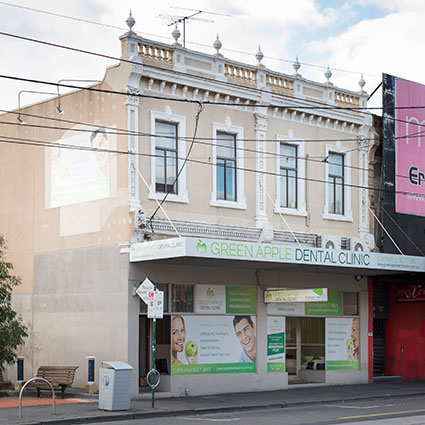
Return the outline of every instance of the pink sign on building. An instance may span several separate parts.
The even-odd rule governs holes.
[[[425,86],[420,84],[397,78],[395,80],[395,115],[396,121],[395,125],[396,143],[396,212],[400,213],[425,216],[425,95]]]

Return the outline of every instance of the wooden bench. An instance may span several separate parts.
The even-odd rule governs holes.
[[[10,381],[4,381],[3,374],[2,370],[0,368],[0,389],[9,389],[11,386],[12,385]]]
[[[79,366],[40,366],[37,372],[37,377],[43,378],[50,382],[54,390],[61,390],[62,399],[64,398],[65,390],[67,386],[71,386],[74,380],[76,370]],[[37,389],[37,396],[40,397],[40,390],[50,390],[50,386],[46,383],[42,381],[34,381],[29,384],[28,387]]]

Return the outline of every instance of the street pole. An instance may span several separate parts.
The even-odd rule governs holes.
[[[156,369],[155,366],[155,359],[156,339],[156,318],[153,318],[153,328],[152,347],[152,369]],[[155,400],[154,396],[155,394],[155,385],[152,385],[152,408],[154,408]],[[155,377],[152,378],[155,379]]]

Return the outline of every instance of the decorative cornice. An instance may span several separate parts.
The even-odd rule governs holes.
[[[173,220],[173,224],[181,236],[190,236],[237,240],[256,242],[260,241],[262,229],[253,227],[238,226],[218,224],[198,222],[192,222],[180,220]],[[174,228],[167,220],[163,219],[155,218],[152,222],[154,233],[158,235],[176,235]],[[282,230],[273,230],[273,242],[290,243],[297,243],[291,232]],[[316,246],[318,235],[301,232],[295,232],[296,237],[300,243],[310,246]]]

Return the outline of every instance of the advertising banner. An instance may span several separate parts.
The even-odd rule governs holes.
[[[107,151],[115,146],[115,136],[108,134],[104,129],[100,128],[90,133],[84,132],[62,139],[57,142],[60,146],[46,149],[46,208],[53,208],[111,197],[111,182],[113,167],[112,156]]]
[[[218,316],[172,315],[171,323],[172,375],[202,374],[239,373],[256,373],[256,354],[257,350],[256,337],[256,318],[252,316]]]
[[[285,372],[285,317],[277,317],[269,316],[267,319],[267,372]]]
[[[359,327],[359,318],[326,318],[326,370],[359,370],[359,346],[360,342]]]
[[[425,124],[425,109],[421,106],[425,105],[425,86],[420,84],[399,78],[393,77],[393,88],[395,86],[395,106],[396,166],[396,212],[401,213],[425,216],[425,138],[424,134]]]

